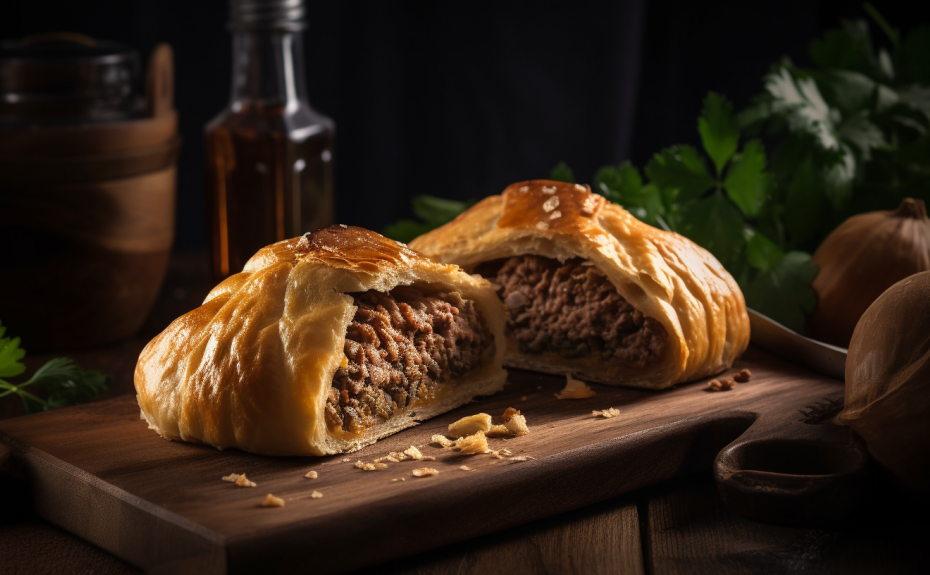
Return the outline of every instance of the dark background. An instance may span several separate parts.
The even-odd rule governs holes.
[[[305,34],[306,68],[311,105],[337,122],[336,177],[338,220],[379,230],[395,219],[410,216],[409,197],[423,193],[463,199],[498,193],[512,181],[545,176],[558,161],[568,162],[580,182],[589,181],[599,166],[628,159],[641,167],[654,152],[674,143],[697,143],[696,118],[708,90],[723,92],[740,108],[762,87],[760,80],[771,62],[783,55],[805,65],[808,42],[845,18],[866,18],[860,2],[789,0],[777,2],[658,0],[546,2],[308,1],[309,27]],[[180,160],[176,250],[206,247],[206,230],[203,125],[226,105],[229,94],[230,36],[226,28],[227,6],[224,0],[51,0],[8,2],[0,13],[0,39],[62,29],[124,42],[147,54],[160,40],[173,44],[176,61],[176,99],[184,145]],[[876,2],[876,6],[894,26],[904,30],[920,21],[930,21],[928,6]],[[873,25],[873,39],[882,37]]]

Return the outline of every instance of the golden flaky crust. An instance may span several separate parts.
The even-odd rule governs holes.
[[[488,197],[446,225],[413,240],[411,247],[439,262],[454,263],[469,271],[482,262],[531,253],[563,261],[577,257],[587,259],[602,271],[615,286],[620,294],[640,312],[661,322],[670,336],[659,361],[642,369],[594,358],[567,359],[550,352],[543,354],[521,353],[512,340],[508,341],[505,365],[555,373],[571,373],[584,379],[610,384],[659,389],[719,372],[728,367],[746,349],[749,339],[749,323],[743,296],[733,278],[710,253],[679,234],[666,232],[642,223],[625,210],[590,192],[589,187],[544,180],[535,180],[510,185],[500,196]]]
[[[162,437],[208,444],[220,448],[233,447],[267,455],[321,455],[350,451],[464,403],[475,396],[494,393],[503,387],[507,373],[501,367],[503,351],[503,306],[486,280],[467,274],[454,265],[435,263],[395,242],[361,228],[333,226],[304,237],[283,241],[263,248],[250,259],[243,270],[215,287],[201,306],[176,320],[143,350],[135,370],[135,385],[143,417]],[[442,387],[433,401],[418,403],[357,435],[326,427],[324,409],[334,373],[345,358],[343,352],[346,330],[357,309],[348,293],[376,290],[387,292],[398,285],[415,285],[456,291],[474,303],[494,338],[480,366]]]

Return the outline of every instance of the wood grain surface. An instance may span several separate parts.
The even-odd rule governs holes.
[[[413,558],[404,558],[378,567],[379,572],[388,575],[488,575],[492,574],[529,575],[548,573],[567,575],[607,575],[611,574],[640,575],[644,573],[638,513],[635,503],[627,498],[620,498],[607,502],[598,504],[425,553]]]
[[[803,529],[764,524],[736,516],[721,503],[716,486],[708,475],[701,480],[678,482],[639,494],[647,502],[640,506],[646,571],[658,575],[740,575],[806,573],[848,575],[930,574],[930,556],[925,552],[930,529],[925,520],[926,509],[914,507],[909,497],[882,491],[889,486],[881,482],[868,505],[852,520],[831,529]]]
[[[382,562],[497,531],[594,503],[709,466],[716,454],[753,424],[777,427],[780,421],[799,419],[800,410],[843,393],[841,384],[784,362],[760,350],[751,348],[735,367],[752,369],[753,380],[728,392],[706,393],[702,381],[660,393],[594,385],[598,395],[585,400],[554,400],[564,381],[547,375],[513,371],[506,391],[429,421],[347,457],[311,458],[273,458],[165,441],[146,428],[131,397],[0,422],[0,440],[12,446],[31,474],[39,514],[134,564],[153,571],[212,573],[305,569],[312,554],[314,571],[341,571]],[[533,431],[529,436],[491,440],[493,446],[536,459],[518,463],[485,455],[467,456],[426,446],[429,437],[459,417],[482,411],[498,417],[510,405],[522,409]],[[352,466],[357,459],[367,461],[413,444],[438,461],[425,463],[401,462],[381,471],[365,472]],[[259,487],[240,488],[220,480],[221,475],[245,472]],[[258,505],[267,492],[285,498],[286,508],[263,508]],[[606,420],[591,417],[592,409],[619,408],[623,416]],[[439,477],[412,478],[412,468],[436,467]],[[330,549],[344,549],[347,540],[363,541],[357,553],[325,553]],[[310,468],[320,473],[316,481],[302,478]],[[313,489],[323,493],[321,500],[309,497]],[[476,471],[459,470],[464,463]]]

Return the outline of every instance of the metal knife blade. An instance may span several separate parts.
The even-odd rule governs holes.
[[[835,346],[803,336],[752,309],[748,309],[752,342],[786,359],[838,380],[845,381],[845,367],[848,349]]]

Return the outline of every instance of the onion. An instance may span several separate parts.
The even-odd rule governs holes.
[[[876,298],[895,283],[915,273],[930,270],[930,221],[923,201],[905,198],[896,210],[865,213],[849,218],[829,235],[815,253],[811,261],[820,267],[812,285],[818,297],[817,305],[807,322],[806,332],[810,337],[843,347],[847,347],[859,319]]]
[[[849,349],[846,367],[845,408],[835,419],[836,423],[848,425],[862,437],[874,459],[909,486],[926,496],[930,496],[930,272],[923,272],[909,277],[897,283],[881,295],[865,312],[855,329]]]

